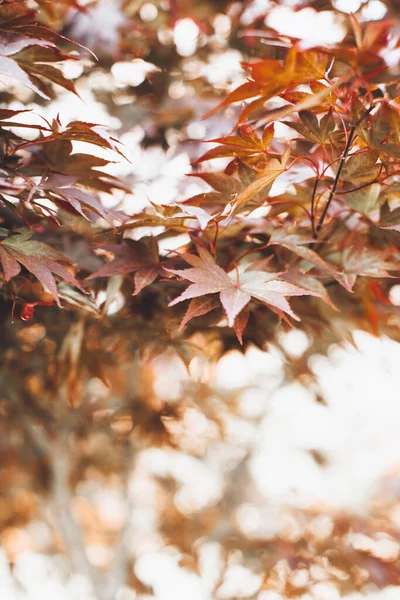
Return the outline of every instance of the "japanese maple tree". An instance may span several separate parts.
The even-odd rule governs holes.
[[[97,570],[84,551],[92,532],[89,510],[75,502],[79,485],[98,472],[105,482],[114,474],[120,487],[126,485],[135,452],[157,446],[185,450],[184,431],[185,401],[170,403],[159,400],[153,386],[153,361],[175,355],[188,367],[195,356],[206,355],[212,363],[231,350],[278,348],[284,358],[286,377],[317,385],[308,357],[326,352],[332,344],[351,341],[355,329],[400,340],[398,299],[400,262],[400,108],[399,75],[400,22],[397,2],[381,2],[386,17],[373,20],[366,9],[374,2],[361,2],[354,14],[341,12],[334,1],[267,2],[260,13],[253,2],[163,0],[145,3],[123,0],[112,6],[96,0],[0,0],[0,290],[2,335],[0,349],[1,483],[8,512],[0,521],[3,532],[37,515],[41,498],[53,508],[54,546],[66,550],[93,585],[97,599],[112,600],[125,584],[144,598],[148,590],[131,568],[136,555],[125,548],[110,567]],[[341,591],[360,589],[367,579],[380,586],[399,582],[400,561],[386,562],[343,546],[343,537],[355,525],[345,517],[320,546],[305,535],[292,552],[293,566],[317,564],[324,555],[330,566],[329,577]],[[191,156],[191,166],[171,201],[136,200],[141,179],[129,169],[136,161],[129,148],[129,136],[140,127],[142,149],[159,145],[172,154],[181,147]],[[158,534],[179,549],[194,571],[198,570],[196,542],[215,535],[225,500],[186,523],[184,513],[169,505],[172,489],[166,480]],[[343,34],[340,42],[323,44],[284,34],[268,25],[270,11],[287,3],[295,11],[328,12]],[[267,558],[256,541],[237,532],[237,548],[262,576],[264,589],[274,589],[275,567],[292,542],[277,537]],[[69,121],[58,108],[58,98],[78,96],[85,87],[119,125],[116,132],[77,116]],[[215,85],[204,75],[213,58],[230,50],[243,58],[237,81]],[[174,45],[174,29],[186,19],[196,26],[199,40],[194,59]],[[221,433],[220,415],[210,406],[214,391],[199,383],[190,400]],[[292,358],[281,347],[282,334],[296,328],[305,333],[310,344],[302,357]],[[110,84],[111,72],[132,62],[148,70],[140,83]],[[28,510],[20,512],[13,496],[21,486],[29,490]],[[103,32],[94,19],[103,11],[112,15],[111,32]],[[119,530],[97,534],[110,545],[121,546]],[[229,529],[220,541],[226,558],[235,545]],[[288,580],[279,592],[298,595],[302,591]],[[220,398],[220,403],[232,410],[231,398]],[[190,135],[199,126],[204,135]]]

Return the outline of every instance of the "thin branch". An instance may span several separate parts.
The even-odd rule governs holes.
[[[351,128],[343,153],[341,157],[335,179],[328,198],[316,228],[316,237],[317,237],[322,227],[331,203],[335,195],[340,179],[341,173],[350,150],[354,137],[356,131],[356,127],[364,120],[375,107],[372,104],[367,110],[357,121]]]
[[[357,187],[353,188],[349,190],[342,190],[340,193],[343,195],[347,194],[364,189],[378,182],[378,178],[375,178],[375,179],[367,183],[361,185]]]
[[[319,179],[320,178],[316,177],[313,189],[311,200],[311,220],[312,234],[313,238],[317,238],[317,233],[315,227],[315,197],[317,190]]]
[[[315,237],[317,237],[322,227],[331,203],[335,195],[336,191],[340,178],[343,167],[346,160],[355,134],[356,126],[352,126],[347,141],[345,148],[340,160],[339,165],[333,185],[330,191],[329,197],[321,214],[318,224],[316,228]]]

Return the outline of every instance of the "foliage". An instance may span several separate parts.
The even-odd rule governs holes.
[[[400,44],[397,2],[385,2],[386,19],[368,21],[364,5],[354,14],[341,13],[334,2],[291,2],[294,11],[329,12],[343,30],[343,41],[324,46],[279,33],[267,24],[268,13],[285,2],[265,2],[265,13],[253,15],[253,2],[116,2],[112,9],[103,2],[0,0],[0,71],[5,82],[1,92],[0,125],[0,293],[3,334],[0,348],[4,453],[4,486],[15,468],[30,488],[36,511],[37,496],[52,495],[57,509],[73,532],[76,564],[93,582],[97,579],[72,520],[69,495],[94,467],[105,483],[114,472],[123,483],[135,449],[156,446],[185,450],[182,428],[187,407],[204,413],[223,437],[224,425],[212,403],[213,391],[199,384],[186,404],[161,402],[152,388],[152,360],[175,355],[188,367],[194,357],[206,353],[212,362],[232,349],[280,348],[281,335],[295,326],[309,337],[308,351],[298,360],[286,356],[286,376],[316,386],[308,358],[352,337],[355,329],[399,339],[399,311],[394,303],[400,256],[400,101],[396,58]],[[129,151],[102,125],[51,113],[58,99],[92,86],[94,96],[120,124],[120,136],[142,126],[142,147],[185,148],[192,158],[191,191],[186,179],[171,202],[136,202],[137,177],[117,177],[115,167],[130,164]],[[296,541],[291,569],[305,568],[329,558],[329,578],[342,590],[360,589],[368,578],[381,586],[398,581],[398,562],[376,568],[361,550],[347,557],[342,538],[355,527],[345,520],[319,545],[305,534]],[[172,506],[173,483],[164,481],[161,536],[180,550],[192,568],[198,569],[196,544],[201,538],[217,536],[216,516],[223,505],[197,513],[188,531],[185,516]],[[233,545],[263,578],[263,587],[274,589],[279,558],[288,554],[291,540],[276,539],[267,558],[263,555],[264,540],[244,539],[231,522],[221,543],[225,562]],[[219,85],[207,80],[205,67],[229,49],[243,55],[241,81]],[[94,87],[95,76],[108,76],[116,64],[142,60],[148,71],[141,84]],[[174,28],[187,19],[198,29],[196,58],[201,68],[173,42]],[[190,139],[190,123],[202,123],[209,136],[207,149]],[[99,13],[115,10],[109,32],[102,32],[95,22]],[[288,577],[278,590],[296,597],[303,590]],[[98,598],[114,598],[115,588],[95,584]],[[25,520],[11,510],[3,529]],[[126,581],[141,594],[146,588],[133,574]],[[232,398],[219,398],[219,405],[234,413]],[[76,82],[67,74],[76,65],[82,68]],[[90,391],[92,385],[109,390],[105,396]],[[357,566],[346,578],[346,559]],[[115,567],[126,571],[131,555]],[[5,432],[23,430],[22,440]]]

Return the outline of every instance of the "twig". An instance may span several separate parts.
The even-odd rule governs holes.
[[[349,190],[342,190],[340,193],[343,195],[358,191],[366,188],[378,182],[378,180],[379,174],[375,179],[367,183],[361,185],[357,187],[353,188]]]
[[[313,237],[317,237],[322,227],[331,203],[335,195],[340,179],[341,173],[350,150],[354,137],[356,131],[356,127],[367,117],[372,110],[373,110],[374,106],[372,104],[368,109],[356,123],[351,127],[349,135],[347,139],[346,145],[340,160],[338,168],[332,188],[331,188],[329,196],[319,220],[318,224],[316,228],[316,235]]]
[[[319,181],[319,177],[316,177],[313,189],[311,200],[311,219],[312,235],[315,239],[317,237],[317,233],[315,227],[315,197]]]
[[[317,226],[315,232],[315,238],[317,237],[323,225],[325,218],[335,194],[340,178],[341,173],[348,155],[354,137],[356,126],[354,125],[351,129],[347,141],[345,148],[340,160],[339,165],[333,185],[330,191],[328,199],[322,212]]]

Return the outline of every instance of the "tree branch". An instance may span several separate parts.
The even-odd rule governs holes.
[[[335,179],[329,195],[328,199],[322,212],[317,226],[316,228],[314,237],[317,238],[320,231],[322,227],[331,203],[335,195],[336,191],[340,178],[341,173],[345,162],[349,152],[355,133],[356,127],[357,126],[353,125],[350,131],[344,151],[341,157]]]
[[[367,110],[356,122],[351,128],[346,144],[345,148],[341,157],[335,179],[332,187],[327,201],[324,208],[319,220],[314,237],[317,238],[320,231],[322,227],[331,203],[335,195],[340,179],[341,173],[350,150],[354,137],[356,131],[356,127],[367,117],[372,110],[373,110],[374,106],[372,104]]]
[[[312,193],[311,202],[311,219],[312,235],[315,239],[317,237],[317,233],[315,227],[315,197],[319,181],[319,177],[316,177]]]

